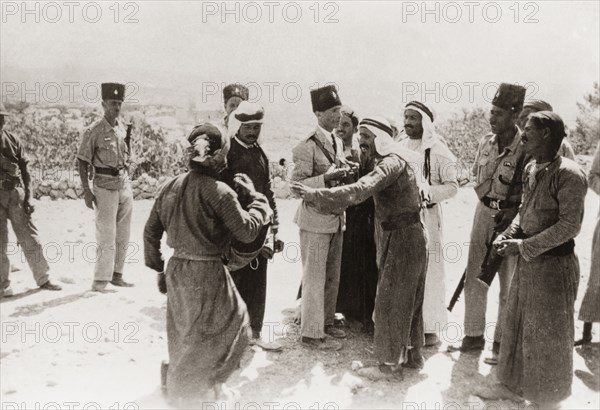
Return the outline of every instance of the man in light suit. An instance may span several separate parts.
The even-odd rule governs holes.
[[[301,329],[302,341],[306,346],[324,350],[340,350],[341,344],[325,335],[341,338],[346,336],[344,331],[333,326],[339,282],[343,235],[345,220],[344,214],[322,214],[302,200],[293,221],[299,226],[301,254],[303,269],[302,288]],[[343,142],[332,132],[339,125],[341,102],[335,86],[327,86],[311,91],[312,108],[318,122],[317,129],[293,148],[293,159],[295,166],[292,179],[312,188],[334,187],[350,173],[343,156]]]

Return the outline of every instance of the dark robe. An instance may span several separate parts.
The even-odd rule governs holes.
[[[168,293],[167,308],[167,334],[170,360],[167,379],[167,388],[170,402],[181,407],[199,405],[207,391],[216,384],[224,382],[238,366],[243,352],[248,342],[248,316],[245,305],[236,289],[230,276],[221,259],[228,249],[232,238],[248,243],[255,239],[263,225],[267,223],[271,215],[267,199],[260,193],[253,192],[246,212],[241,206],[234,191],[225,184],[199,172],[190,172],[170,180],[160,191],[145,227],[144,234],[145,264],[152,269],[160,272],[164,270],[164,263],[160,247],[161,239],[165,230],[167,234],[167,244],[174,249],[174,255],[169,261],[166,272]]]
[[[375,166],[374,170],[361,178],[354,184],[328,189],[317,189],[313,194],[309,194],[304,198],[321,212],[328,213],[340,213],[349,206],[360,203],[373,196],[375,207],[375,223],[378,227],[377,232],[377,246],[379,277],[374,313],[375,331],[374,337],[376,358],[381,362],[396,363],[405,361],[408,347],[421,348],[424,342],[422,310],[427,259],[427,243],[425,230],[421,217],[421,197],[412,168],[402,159],[393,153],[382,158]]]
[[[340,279],[337,302],[336,311],[343,313],[346,318],[358,321],[362,324],[365,331],[371,332],[374,326],[372,318],[375,304],[378,277],[374,222],[375,218],[375,211],[373,199],[369,198],[362,203],[346,208],[346,229],[344,233],[342,252]],[[359,163],[358,150],[353,147],[346,159],[354,162]],[[363,176],[369,172],[361,168],[359,176]],[[356,179],[348,182],[354,183]]]
[[[570,395],[573,373],[574,308],[579,280],[579,261],[573,250],[561,255],[553,253],[553,249],[573,239],[580,232],[587,186],[585,174],[575,162],[559,157],[533,175],[535,162],[529,164],[524,172],[523,195],[519,222],[510,227],[505,234],[509,237],[525,238],[519,248],[520,252],[510,290],[505,314],[502,320],[502,335],[497,374],[499,380],[524,398],[538,403],[561,401]]]
[[[277,209],[273,191],[272,191],[268,157],[259,145],[246,148],[237,140],[233,137],[227,157],[227,169],[220,175],[223,181],[232,187],[235,174],[240,173],[246,174],[252,181],[256,190],[266,196],[274,214],[274,226],[278,226]],[[254,337],[259,338],[262,330],[266,304],[267,274],[268,261],[263,255],[259,255],[243,268],[230,272],[236,287],[247,306],[252,330]],[[261,235],[249,245],[234,241],[233,245],[238,249],[249,252],[262,248],[264,243],[264,237]]]

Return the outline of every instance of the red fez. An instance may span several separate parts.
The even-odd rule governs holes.
[[[228,84],[223,90],[223,96],[224,104],[227,104],[228,100],[233,97],[238,97],[243,100],[247,101],[249,97],[249,92],[248,88],[240,84]]]
[[[339,95],[335,86],[331,85],[320,88],[311,91],[311,98],[313,113],[318,111],[322,112],[327,110],[333,107],[342,105]]]
[[[102,100],[116,100],[123,101],[125,96],[125,85],[118,83],[102,83],[101,88]]]
[[[512,112],[517,113],[522,110],[526,92],[524,87],[514,84],[501,83],[492,101],[492,105]]]

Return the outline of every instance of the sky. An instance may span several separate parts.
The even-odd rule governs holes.
[[[529,97],[546,99],[571,123],[577,115],[576,105],[600,78],[600,9],[598,1],[473,2],[353,1],[321,2],[193,2],[189,1],[83,2],[32,2],[2,1],[2,22],[0,30],[0,75],[4,94],[16,91],[6,86],[16,70],[30,71],[42,77],[41,81],[68,82],[73,71],[103,77],[88,80],[134,82],[142,88],[182,88],[186,96],[209,108],[220,105],[219,95],[223,83],[238,82],[251,85],[251,94],[264,105],[283,112],[299,110],[310,112],[309,89],[333,82],[338,86],[342,100],[362,114],[381,114],[398,118],[405,103],[414,99],[424,101],[437,112],[445,113],[474,105],[488,106],[499,82],[512,82],[527,86]]]

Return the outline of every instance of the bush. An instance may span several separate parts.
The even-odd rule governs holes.
[[[472,109],[462,109],[462,112],[453,114],[452,117],[438,127],[438,131],[441,136],[445,138],[450,149],[457,158],[461,169],[470,168],[474,161],[479,142],[483,136],[490,132],[490,128],[487,113],[482,107],[477,107]]]
[[[140,175],[145,174],[151,177],[156,178],[163,176],[174,176],[187,171],[187,157],[186,149],[187,143],[182,140],[168,141],[163,130],[155,128],[143,120],[138,121],[134,121],[134,128],[132,134],[132,145],[134,169],[132,179],[137,179]]]
[[[80,131],[69,124],[63,114],[52,118],[42,118],[38,113],[22,113],[11,116],[5,128],[19,137],[23,144],[25,152],[30,160],[31,173],[38,172],[43,175],[58,169],[62,170],[71,169],[75,166],[76,155],[80,139]]]
[[[580,112],[576,120],[576,126],[570,137],[570,141],[576,154],[583,154],[592,155],[600,138],[600,88],[598,83],[594,83],[594,88],[593,92],[584,96],[584,103],[577,103]]]
[[[30,161],[30,171],[35,179],[45,179],[49,175],[60,175],[66,170],[73,170],[72,175],[77,174],[76,156],[79,148],[83,129],[100,118],[98,112],[92,111],[85,114],[80,122],[68,121],[63,114],[50,118],[43,118],[35,113],[19,113],[11,117],[6,126],[7,131],[12,132],[20,138]],[[134,128],[132,134],[132,180],[143,174],[156,178],[163,176],[173,176],[186,171],[187,157],[184,144],[181,140],[175,141],[167,141],[164,132],[159,129],[155,129],[142,118],[134,122]]]

